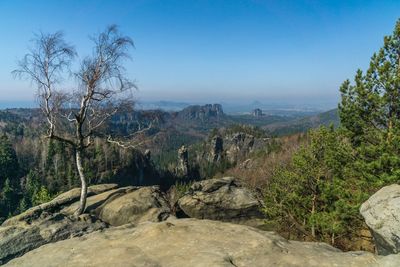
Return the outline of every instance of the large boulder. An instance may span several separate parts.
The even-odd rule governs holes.
[[[165,220],[168,218],[171,212],[169,205],[157,186],[150,187],[142,187],[135,190],[131,190],[120,196],[112,198],[97,208],[94,212],[101,220],[113,226],[118,226],[130,223],[135,225],[143,221],[157,222]]]
[[[135,266],[160,267],[201,266],[226,267],[230,266],[245,267],[291,266],[326,267],[330,266],[397,267],[400,260],[400,254],[383,257],[366,252],[343,252],[326,244],[305,242],[288,241],[273,232],[265,232],[251,227],[215,221],[190,219],[181,219],[177,220],[169,220],[159,223],[144,223],[135,228],[129,225],[103,230],[81,237],[74,238],[43,246],[9,262],[5,266],[32,267],[69,266],[79,267],[110,266],[128,267]]]
[[[171,212],[167,201],[158,186],[140,187],[129,186],[110,190],[88,198],[86,212],[106,223],[113,226],[118,226],[129,223],[136,224],[140,222],[147,221],[157,222],[167,219]],[[78,208],[79,202],[76,202],[60,211],[64,214],[71,215]]]
[[[183,215],[192,218],[217,220],[235,222],[245,222],[249,220],[263,218],[262,214],[260,211],[261,204],[250,190],[241,186],[239,182],[233,177],[226,177],[218,179],[210,179],[194,183],[186,194],[178,200],[178,207]]]
[[[396,184],[384,187],[377,192],[361,205],[360,212],[373,235],[378,254],[385,255],[392,254],[400,252],[400,185]],[[400,267],[400,260],[399,265]]]

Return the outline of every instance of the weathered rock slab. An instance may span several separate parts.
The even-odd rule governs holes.
[[[139,224],[136,228],[128,225],[95,232],[85,236],[70,239],[51,244],[45,245],[9,262],[5,266],[31,267],[70,266],[78,267],[105,266],[119,266],[176,267],[181,266],[204,267],[208,266],[219,267],[231,266],[242,267],[270,267],[289,266],[328,267],[332,266],[392,267],[397,266],[400,261],[400,254],[385,257],[377,256],[367,252],[342,252],[326,244],[288,241],[273,232],[266,232],[246,226],[207,220],[185,219],[169,220],[159,223],[147,223]]]
[[[3,227],[0,228],[0,264],[4,263],[13,258],[22,255],[27,252],[39,247],[45,244],[77,236],[81,236],[91,232],[106,228],[106,224],[86,214],[76,218],[71,218],[61,214],[57,214],[48,217],[38,222],[28,225],[15,225]]]
[[[377,192],[361,205],[360,212],[372,233],[377,250],[379,255],[385,255],[399,253],[400,251],[400,185],[396,184],[384,187]],[[399,265],[400,267],[400,260]]]

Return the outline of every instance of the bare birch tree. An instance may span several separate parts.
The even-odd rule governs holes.
[[[90,39],[95,43],[92,54],[81,61],[77,72],[71,70],[72,62],[77,57],[74,47],[65,42],[63,34],[59,32],[52,34],[40,34],[35,36],[32,47],[22,60],[18,61],[18,68],[12,73],[18,77],[24,77],[32,81],[37,87],[37,95],[39,104],[47,121],[48,127],[46,137],[63,142],[71,146],[75,153],[75,161],[81,184],[80,204],[76,214],[80,215],[85,211],[87,194],[87,182],[83,165],[84,152],[92,143],[93,138],[97,135],[101,134],[102,128],[111,117],[123,107],[129,107],[133,105],[131,92],[134,87],[134,83],[127,79],[123,65],[124,60],[129,58],[128,50],[134,45],[129,37],[121,35],[117,27],[113,25],[108,27],[105,31]],[[73,78],[74,90],[66,90],[61,86],[69,83],[65,83],[66,77]]]

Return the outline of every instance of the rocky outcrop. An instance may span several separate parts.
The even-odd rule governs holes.
[[[83,215],[77,218],[68,217],[62,214],[55,214],[31,224],[24,225],[20,224],[4,227],[0,227],[0,264],[4,263],[13,258],[22,255],[27,252],[39,247],[45,244],[73,237],[80,236],[105,228],[106,224],[89,215]]]
[[[400,252],[400,185],[396,184],[384,187],[369,198],[366,202],[361,205],[360,212],[364,218],[366,223],[371,230],[378,253],[382,255],[386,255]],[[399,264],[400,266],[400,259]]]
[[[29,210],[4,222],[0,229],[0,263],[4,263],[11,259],[48,243],[83,235],[112,226],[116,226],[127,224],[135,225],[145,221],[158,222],[167,219],[170,213],[170,209],[167,202],[157,186],[145,187],[134,187],[132,186],[117,188],[117,185],[112,184],[110,185],[98,185],[89,187],[89,195],[87,202],[86,214],[76,217],[73,215],[79,205],[79,200],[80,190],[77,188],[62,194],[50,202],[40,205]]]
[[[181,146],[178,151],[178,162],[176,168],[176,173],[178,177],[188,177],[189,173],[189,166],[188,151],[186,147],[187,146]]]
[[[217,163],[224,159],[226,159],[229,163],[233,164],[245,159],[250,153],[257,150],[264,149],[269,139],[265,138],[256,137],[248,133],[242,132],[235,132],[233,133],[213,136],[210,141],[205,146],[207,151],[204,155],[200,155],[199,161],[201,160],[206,156],[209,162]]]
[[[178,200],[178,206],[184,215],[192,218],[217,220],[234,222],[245,223],[253,219],[258,219],[263,218],[260,208],[261,207],[260,203],[250,190],[241,186],[239,182],[232,177],[225,177],[218,179],[210,179],[194,183],[186,194]]]
[[[75,236],[80,236],[106,227],[105,223],[100,221],[96,218],[89,215],[83,215],[77,218],[58,212],[64,207],[79,201],[80,193],[80,189],[76,188],[60,195],[51,201],[34,207],[19,215],[11,218],[5,221],[0,228],[0,264],[6,262],[14,257],[22,255],[27,252],[50,242],[54,242]],[[115,184],[106,184],[88,187],[88,196],[94,196],[101,193],[112,190],[118,186]],[[71,214],[77,209],[78,203],[75,208],[71,210]]]
[[[211,119],[217,119],[223,116],[224,114],[222,107],[220,104],[207,104],[203,106],[197,105],[190,106],[184,109],[178,113],[178,117],[185,120],[194,120],[207,121]]]
[[[217,135],[218,136],[213,137],[211,141],[211,146],[209,160],[211,162],[217,162],[221,161],[224,157],[224,152],[223,139],[221,136]]]
[[[115,185],[101,185],[89,187],[86,214],[76,217],[72,216],[79,203],[79,189],[74,189],[59,196],[54,200],[31,209],[6,221],[0,228],[0,264],[7,266],[37,267],[56,266],[144,266],[156,267],[193,266],[250,266],[254,267],[283,266],[332,266],[395,267],[399,266],[400,254],[377,256],[367,252],[343,252],[324,243],[288,241],[275,233],[263,231],[252,227],[218,221],[243,222],[252,218],[257,219],[262,218],[259,201],[252,193],[232,177],[219,178],[194,183],[186,194],[178,200],[178,205],[182,212],[193,218],[185,219],[177,219],[170,215],[169,205],[157,186],[143,187],[128,186],[119,188]],[[383,188],[362,205],[361,210],[369,225],[379,236],[383,236],[390,231],[393,243],[382,245],[390,253],[395,252],[398,224],[399,204],[400,186],[396,185]]]
[[[117,226],[129,223],[136,224],[145,221],[151,221],[156,222],[164,220],[169,217],[170,211],[168,203],[159,189],[158,186],[142,187],[137,187],[129,186],[108,191],[98,195],[94,196],[88,198],[86,212],[106,223],[113,226]],[[62,214],[72,215],[80,203],[77,202],[61,210]]]
[[[159,223],[144,223],[135,228],[129,225],[100,231],[81,237],[74,238],[43,246],[9,262],[4,266],[33,267],[68,266],[80,267],[105,266],[138,266],[159,267],[202,266],[224,267],[229,266],[244,267],[293,266],[324,267],[337,266],[386,267],[397,266],[400,261],[400,254],[383,257],[366,252],[343,252],[326,244],[304,242],[288,241],[274,233],[262,231],[250,227],[215,221],[190,219],[181,219],[177,220],[169,220]]]
[[[131,190],[120,196],[115,196],[108,200],[93,212],[103,221],[113,226],[117,226],[127,224],[129,223],[135,225],[141,222],[149,221],[152,222],[157,222],[165,220],[169,217],[171,211],[170,210],[169,205],[158,188],[159,187],[144,187]]]
[[[232,163],[239,161],[237,160],[243,157],[252,151],[254,144],[255,140],[254,136],[245,133],[241,133],[239,132],[226,137],[225,147],[227,159]]]
[[[263,115],[262,110],[258,108],[257,108],[252,111],[252,115],[255,117],[262,117]]]
[[[61,194],[51,201],[31,208],[24,212],[5,221],[1,226],[13,226],[19,224],[28,225],[32,224],[36,220],[40,220],[45,218],[53,213],[55,213],[62,209],[63,207],[68,206],[75,202],[79,201],[80,195],[80,188],[75,188],[62,194]],[[88,197],[112,190],[119,186],[116,184],[102,184],[88,187]],[[75,210],[71,211],[72,214]]]

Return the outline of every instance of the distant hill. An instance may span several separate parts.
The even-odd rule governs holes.
[[[274,123],[262,127],[269,132],[274,135],[287,135],[295,133],[304,132],[310,129],[319,127],[323,125],[328,126],[332,124],[337,127],[340,123],[340,121],[338,112],[337,108],[319,114],[291,120],[287,121]]]

